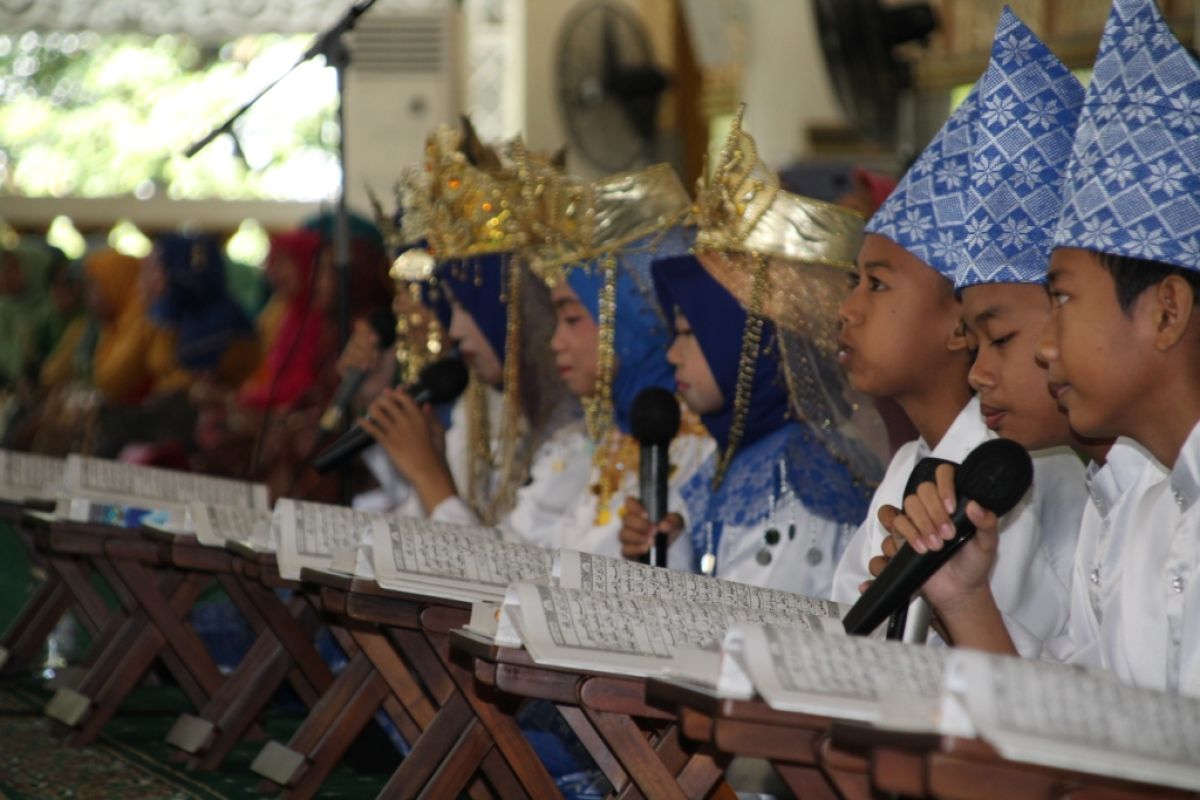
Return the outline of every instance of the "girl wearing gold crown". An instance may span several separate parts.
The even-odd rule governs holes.
[[[523,254],[532,238],[530,208],[514,171],[494,151],[486,161],[471,156],[458,132],[443,128],[430,137],[427,150],[428,184],[417,210],[429,250],[422,271],[434,286],[430,293],[450,303],[449,334],[470,370],[472,384],[451,411],[450,428],[444,435],[428,409],[420,409],[400,390],[387,390],[375,399],[361,425],[376,438],[394,474],[384,480],[409,485],[420,509],[410,503],[401,507],[441,521],[498,525],[525,539],[559,520],[565,504],[584,491],[587,470],[586,443],[576,404],[568,398],[554,372],[547,347],[553,323],[547,288],[531,276]],[[421,259],[421,253],[409,253],[408,260]],[[486,171],[475,164],[492,164]]]
[[[630,434],[630,413],[637,394],[650,387],[674,388],[673,371],[664,356],[670,339],[666,322],[654,298],[649,271],[653,260],[687,252],[692,235],[682,228],[690,203],[674,172],[664,164],[640,172],[614,176],[588,185],[549,187],[548,234],[534,267],[550,285],[558,322],[551,345],[557,367],[568,389],[584,401],[592,453],[589,492],[579,497],[560,525],[547,529],[542,544],[615,557],[621,556],[620,531],[627,498],[637,497],[638,444]],[[711,453],[713,444],[694,414],[685,413],[679,435],[671,443],[668,509],[683,509],[679,489]],[[691,570],[691,540],[678,534],[683,524],[676,513],[667,566]]]
[[[845,543],[866,514],[871,490],[859,473],[877,471],[878,463],[858,440],[835,432],[833,421],[846,409],[831,401],[845,395],[833,364],[830,332],[836,324],[837,287],[848,287],[848,274],[864,220],[850,211],[781,191],[773,175],[755,158],[752,140],[736,125],[710,185],[701,187],[696,208],[696,254],[656,261],[652,272],[660,303],[676,333],[668,355],[680,395],[716,440],[717,450],[682,488],[697,569],[704,574],[821,597],[830,595],[834,567]],[[649,547],[650,527],[637,506],[629,511],[622,534],[626,555],[633,556]]]

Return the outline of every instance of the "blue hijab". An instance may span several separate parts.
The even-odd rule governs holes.
[[[670,330],[653,294],[650,266],[655,259],[687,253],[693,234],[677,227],[663,236],[653,235],[632,243],[617,255],[616,305],[614,331],[615,371],[612,383],[612,394],[615,422],[621,432],[628,434],[630,430],[630,414],[634,400],[643,389],[658,387],[674,391],[674,370],[665,359],[671,338]],[[567,282],[595,321],[599,321],[599,299],[604,283],[604,271],[597,263],[568,271]]]
[[[177,358],[184,369],[199,370],[215,368],[234,339],[255,336],[254,326],[242,308],[229,294],[226,287],[225,268],[217,239],[208,235],[195,236],[169,234],[159,237],[157,244],[165,274],[165,287],[152,312],[153,319],[177,333]]]
[[[710,532],[715,553],[725,524],[743,527],[761,523],[770,514],[772,496],[778,501],[786,491],[795,495],[811,513],[843,523],[858,524],[865,518],[871,495],[870,488],[857,482],[848,467],[831,454],[807,424],[789,418],[789,397],[780,369],[778,336],[772,323],[764,321],[742,439],[720,486],[713,488],[716,465],[729,440],[743,336],[748,316],[736,299],[691,256],[656,261],[653,268],[656,292],[673,326],[676,308],[686,317],[726,402],[719,411],[700,417],[718,444],[717,451],[680,490],[689,510],[690,533],[697,558],[705,552]]]
[[[447,286],[455,299],[474,320],[502,363],[506,356],[508,308],[505,300],[508,283],[509,253],[495,253],[459,260],[450,260],[438,265],[435,271],[438,280]]]
[[[686,317],[725,400],[720,410],[700,417],[722,451],[727,446],[733,419],[733,401],[736,390],[743,336],[748,316],[736,299],[689,254],[655,261],[652,269],[657,296],[670,327],[674,330],[676,309]],[[779,372],[778,347],[773,324],[764,320],[741,446],[748,446],[788,423],[788,395]]]

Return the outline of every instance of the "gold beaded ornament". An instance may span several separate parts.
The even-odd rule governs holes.
[[[849,292],[866,218],[852,210],[782,190],[777,175],[760,160],[753,138],[742,127],[745,105],[739,108],[719,160],[708,182],[700,181],[693,213],[698,229],[694,250],[700,262],[747,309],[730,440],[713,479],[719,484],[738,444],[745,422],[763,320],[770,320],[774,326],[793,415],[809,424],[835,456],[844,460],[859,479],[869,484],[879,481],[888,453],[886,430],[872,402],[850,389],[837,362],[838,308]]]
[[[545,385],[538,375],[522,376],[521,357],[528,305],[538,302],[523,284],[527,268],[526,253],[534,239],[534,222],[538,207],[528,196],[517,167],[541,175],[555,172],[553,158],[528,154],[519,139],[496,148],[482,144],[466,119],[462,131],[442,126],[428,137],[426,147],[427,206],[417,219],[423,221],[431,262],[460,261],[459,269],[482,269],[474,260],[484,255],[501,254],[508,279],[500,301],[507,304],[506,351],[503,368],[502,409],[495,452],[486,387],[473,376],[467,400],[470,458],[467,502],[485,524],[495,524],[512,505],[518,488],[526,480],[536,443],[533,438],[547,433],[546,419],[525,419],[520,388],[526,379]],[[550,317],[548,302],[540,315]]]
[[[660,163],[643,170],[616,174],[590,183],[527,168],[521,173],[526,195],[539,208],[537,237],[540,241],[532,260],[532,271],[551,287],[563,282],[571,269],[599,269],[603,278],[598,303],[598,369],[595,393],[583,403],[588,433],[593,445],[593,469],[598,478],[591,491],[597,496],[596,525],[606,525],[612,520],[611,500],[622,483],[624,469],[637,461],[637,441],[620,433],[615,424],[612,390],[615,367],[615,331],[619,258],[638,242],[638,250],[655,251],[664,235],[686,222],[690,209],[690,198],[672,167]],[[695,433],[703,430],[697,417],[686,414],[680,432]]]

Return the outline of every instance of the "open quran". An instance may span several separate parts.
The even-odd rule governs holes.
[[[63,489],[63,479],[66,463],[64,459],[34,454],[0,450],[0,500],[19,503],[29,500],[56,500]]]
[[[266,485],[75,455],[66,458],[56,513],[66,519],[128,527],[150,524],[173,530],[190,530],[189,504],[194,501],[240,508],[266,510],[269,506]]]

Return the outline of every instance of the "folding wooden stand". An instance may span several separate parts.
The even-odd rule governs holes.
[[[734,797],[734,793],[721,777],[729,759],[714,754],[712,748],[695,745],[680,735],[680,718],[672,711],[650,706],[645,701],[645,680],[638,678],[601,675],[534,664],[525,650],[497,646],[490,640],[462,630],[450,633],[451,645],[460,660],[471,663],[477,685],[514,697],[551,701],[612,784],[616,797],[677,798]]]
[[[871,784],[877,792],[901,796],[916,796],[962,800],[989,800],[998,796],[1009,798],[1060,798],[1064,800],[1131,800],[1146,798],[1173,800],[1198,797],[1198,793],[1065,770],[1004,760],[988,743],[975,739],[906,734],[846,723],[834,723],[827,752],[831,756],[857,758],[868,765]]]
[[[33,563],[42,567],[46,575],[34,590],[0,638],[0,674],[14,673],[34,668],[52,632],[69,611],[73,611],[80,622],[94,639],[99,634],[111,611],[98,595],[84,588],[85,600],[81,600],[70,589],[61,572],[47,563],[46,555],[37,549],[30,521],[23,519],[28,512],[42,513],[52,510],[53,503],[33,501],[27,506],[0,501],[0,520],[9,524],[12,534],[20,538]],[[90,572],[86,561],[65,555],[60,565],[66,573]]]
[[[87,600],[88,593],[96,595],[88,574],[79,568],[78,559],[83,557],[104,577],[117,597],[122,613],[102,628],[96,642],[98,652],[78,687],[61,687],[45,708],[47,715],[72,729],[67,740],[80,744],[91,743],[155,661],[160,659],[195,706],[202,707],[221,685],[222,677],[200,638],[184,618],[213,580],[211,572],[173,570],[161,543],[133,530],[36,517],[32,523],[37,544],[72,594],[84,605],[97,607],[90,613],[98,615],[103,599]],[[194,558],[205,559],[209,556],[197,544]]]
[[[684,737],[695,741],[709,743],[714,749],[730,758],[738,756],[766,759],[792,793],[802,798],[873,798],[867,766],[861,759],[849,755],[829,753],[829,732],[833,723],[829,718],[774,710],[760,699],[741,700],[724,697],[698,687],[693,688],[671,681],[649,680],[646,689],[647,702],[652,706],[674,711],[678,716]]]
[[[352,659],[286,746],[271,742],[260,754],[253,768],[285,787],[285,797],[308,797],[317,790],[341,755],[381,705],[388,712],[412,748],[379,797],[444,797],[465,791],[473,797],[557,797],[557,789],[509,713],[484,698],[462,691],[462,683],[472,684],[470,674],[450,662],[446,632],[467,622],[469,607],[424,596],[408,595],[382,589],[374,582],[326,572],[305,570],[301,578],[319,591],[325,614],[349,635],[355,648]]]
[[[279,579],[274,556],[236,545],[225,550],[200,546],[191,539],[153,532],[169,549],[167,556],[174,567],[183,570],[205,570],[221,565],[215,577],[256,635],[255,641],[234,670],[196,714],[182,714],[169,731],[166,741],[189,755],[188,767],[207,770],[218,767],[236,744],[252,732],[258,718],[284,682],[289,682],[302,702],[311,707],[334,680],[331,672],[313,645],[319,627],[318,612],[299,591],[299,584]],[[294,590],[287,601],[275,593],[277,589]]]

